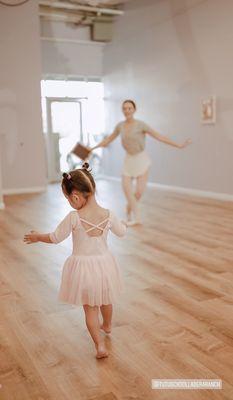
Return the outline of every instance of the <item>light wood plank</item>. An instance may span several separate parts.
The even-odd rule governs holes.
[[[51,231],[70,209],[57,184],[49,185],[47,193],[10,196],[5,197],[6,210],[0,212],[0,309],[1,313],[0,330],[1,345],[0,378],[0,398],[4,400],[74,400],[169,400],[233,400],[233,282],[233,204],[154,190],[148,188],[142,203],[142,212],[145,223],[143,227],[129,228],[125,239],[110,237],[110,245],[120,264],[125,282],[125,290],[114,310],[114,325],[112,334],[104,339],[111,356],[107,359],[96,361],[94,347],[86,330],[82,308],[59,303],[57,297],[63,263],[70,252],[70,239],[58,246],[39,244],[27,247],[22,241],[24,233],[31,229]],[[223,390],[174,391],[150,389],[152,378],[160,379],[171,378],[184,378],[223,379]],[[120,185],[115,182],[98,180],[98,198],[102,205],[113,209],[123,217],[124,203]]]

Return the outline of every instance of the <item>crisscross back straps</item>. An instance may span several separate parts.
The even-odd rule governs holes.
[[[102,231],[104,231],[104,228],[100,226],[103,224],[110,218],[108,217],[106,218],[104,220],[97,224],[94,224],[82,218],[80,218],[80,221],[84,222],[89,225],[91,225],[89,226],[91,227],[84,231],[89,232],[97,228],[98,229]]]

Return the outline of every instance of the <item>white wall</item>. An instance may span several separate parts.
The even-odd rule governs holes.
[[[89,27],[77,27],[60,22],[42,20],[40,25],[41,29],[42,70],[43,75],[70,75],[99,78],[102,77],[103,69],[103,49],[104,45],[101,43],[91,42],[90,37],[90,31]]]
[[[0,61],[0,141],[2,176],[3,187],[6,192],[14,192],[28,190],[36,190],[45,186],[46,182],[45,147],[42,133],[40,91],[41,67],[38,10],[37,1],[30,1],[24,5],[17,7],[8,7],[0,5],[0,52],[1,56]]]
[[[229,0],[142,0],[136,0],[127,5],[126,14],[115,25],[114,41],[106,46],[104,54],[104,68],[108,114],[107,126],[109,134],[117,121],[123,118],[120,109],[121,101],[126,98],[134,98],[138,104],[137,117],[144,120],[160,132],[179,142],[190,136],[194,144],[185,150],[177,150],[148,138],[147,148],[153,160],[149,181],[158,182],[163,184],[216,192],[233,194],[233,101],[232,96],[233,78],[232,74],[233,68],[232,38],[233,34],[233,2]],[[217,95],[217,124],[208,126],[200,125],[200,100],[210,95]],[[105,155],[109,175],[119,176],[123,154],[118,140]]]

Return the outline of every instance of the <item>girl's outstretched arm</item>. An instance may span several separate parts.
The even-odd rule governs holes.
[[[75,226],[77,222],[77,214],[75,211],[71,211],[61,222],[57,227],[54,232],[43,234],[38,232],[32,231],[24,236],[24,242],[28,244],[39,242],[50,243],[54,243],[56,244],[61,242],[67,238],[70,234]]]
[[[110,219],[110,230],[116,235],[120,237],[122,237],[125,235],[127,228],[127,226],[125,222],[120,220],[111,210]]]
[[[50,238],[50,234],[42,234],[38,232],[34,231],[30,231],[30,233],[25,235],[24,237],[24,241],[26,244],[30,244],[38,242],[51,243],[53,243]]]
[[[150,130],[145,133],[147,133],[151,136],[159,141],[177,148],[181,149],[186,147],[187,146],[192,143],[190,138],[186,140],[181,144],[179,144],[175,142],[166,136],[160,134],[154,130],[150,129]]]

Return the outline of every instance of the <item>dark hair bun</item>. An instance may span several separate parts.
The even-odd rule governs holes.
[[[63,173],[62,175],[64,179],[69,180],[71,179],[71,175],[68,173]]]
[[[86,162],[82,165],[82,169],[84,169],[88,171],[89,171],[89,164],[90,163]]]
[[[74,190],[75,190],[81,193],[84,197],[86,199],[91,195],[95,194],[95,189],[96,187],[94,179],[91,173],[91,169],[89,169],[89,163],[85,162],[82,166],[82,168],[79,168],[66,173],[66,172],[62,174],[63,178],[61,183],[62,189],[68,196],[71,195]]]

